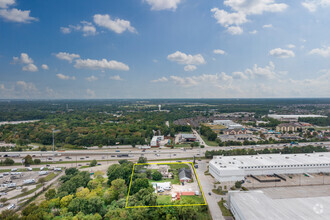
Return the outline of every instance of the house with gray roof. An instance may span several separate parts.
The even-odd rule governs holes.
[[[191,169],[189,168],[183,168],[179,169],[179,178],[180,182],[191,182],[192,174]]]

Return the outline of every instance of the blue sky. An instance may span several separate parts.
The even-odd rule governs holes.
[[[330,97],[330,27],[330,0],[287,1],[269,0],[128,0],[117,1],[99,0],[36,0],[32,1],[14,0],[0,0],[0,98],[58,99],[63,98],[248,98],[271,97]]]

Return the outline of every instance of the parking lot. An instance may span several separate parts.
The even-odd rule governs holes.
[[[325,174],[319,173],[317,174],[295,174],[279,175],[282,177],[286,179],[286,181],[282,180],[278,182],[260,182],[251,177],[247,177],[245,183],[242,185],[247,188],[254,188],[273,187],[294,186],[300,186],[321,185],[325,185],[330,184],[330,174]],[[258,178],[263,180],[270,179],[280,179],[276,177],[258,176],[257,176]]]

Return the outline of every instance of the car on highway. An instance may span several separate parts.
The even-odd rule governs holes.
[[[210,192],[207,194],[211,196],[211,192]]]
[[[115,152],[120,152],[120,150],[116,150]]]

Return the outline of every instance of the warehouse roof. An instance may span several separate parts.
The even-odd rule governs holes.
[[[185,139],[194,139],[197,137],[193,134],[182,134],[182,138]]]
[[[272,166],[277,165],[275,166],[282,165],[299,165],[326,164],[330,165],[330,152],[323,152],[321,153],[299,154],[266,154],[243,156],[214,156],[210,163],[217,167],[219,169],[236,169],[241,167],[252,166]]]
[[[270,198],[261,191],[250,191],[246,192],[229,192],[230,197],[231,205],[234,205],[236,211],[243,215],[245,219],[250,220],[277,219],[287,220],[296,219],[330,219],[330,209],[325,208],[330,206],[330,197],[328,197],[293,198],[275,199]]]

